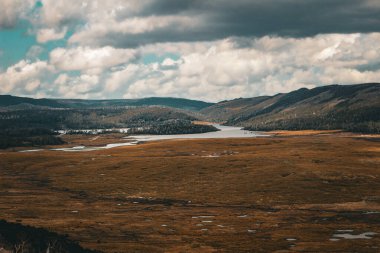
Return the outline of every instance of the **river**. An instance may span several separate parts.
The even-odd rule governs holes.
[[[224,126],[217,124],[213,125],[220,131],[195,134],[189,134],[167,135],[141,135],[129,136],[125,137],[126,142],[120,143],[112,143],[105,146],[99,147],[92,147],[80,146],[69,148],[62,148],[51,149],[49,150],[56,151],[79,152],[88,151],[102,150],[107,149],[124,146],[129,146],[136,145],[143,142],[163,140],[180,139],[209,139],[232,138],[243,138],[262,137],[267,135],[261,133],[244,130],[239,127]],[[42,149],[34,150],[25,150],[19,152],[31,152],[42,151]]]

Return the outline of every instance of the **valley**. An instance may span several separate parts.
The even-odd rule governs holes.
[[[284,134],[277,137],[214,139],[168,140],[149,142],[138,145],[87,152],[46,151],[27,153],[0,151],[1,162],[0,169],[0,209],[2,219],[42,228],[61,234],[65,234],[85,248],[107,252],[330,252],[378,252],[380,211],[379,190],[380,143],[378,137],[349,136],[338,133],[316,132],[292,136]],[[96,141],[102,142],[104,137],[100,136]],[[352,235],[355,239],[344,239]]]

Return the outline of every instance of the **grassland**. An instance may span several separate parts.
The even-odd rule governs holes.
[[[245,139],[181,140],[154,142],[100,151],[70,153],[70,152],[47,151],[28,153],[0,151],[0,219],[43,228],[62,234],[68,234],[71,239],[80,243],[83,247],[109,252],[380,252],[380,143],[378,137],[365,138],[330,132],[321,134],[282,134],[276,137]],[[114,135],[96,138],[77,136],[65,141],[74,145],[92,142],[99,144],[122,136]],[[338,230],[353,230],[352,234],[371,232],[377,233],[370,239],[351,240],[334,237]]]

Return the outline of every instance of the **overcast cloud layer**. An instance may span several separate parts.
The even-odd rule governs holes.
[[[37,97],[98,98],[131,98],[153,96],[177,96],[212,101],[285,92],[302,87],[312,87],[334,83],[347,84],[380,81],[380,2],[376,0],[238,0],[234,1],[220,0],[128,0],[89,1],[71,0],[0,0],[0,93]]]

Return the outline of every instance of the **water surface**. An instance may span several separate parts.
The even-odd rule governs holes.
[[[244,130],[240,127],[236,127],[224,126],[216,124],[215,126],[220,131],[195,134],[189,134],[167,135],[139,135],[129,136],[125,137],[126,143],[111,143],[101,147],[94,147],[78,146],[70,148],[62,148],[51,149],[49,150],[56,151],[76,152],[91,151],[109,149],[111,148],[136,145],[142,142],[155,141],[161,140],[180,139],[206,139],[235,138],[249,138],[263,136],[269,136],[261,133]],[[36,149],[32,150],[25,150],[19,152],[34,152],[41,151],[44,149]]]
[[[129,139],[133,139],[139,141],[154,141],[158,140],[179,139],[198,139],[221,138],[245,138],[263,136],[268,136],[261,133],[244,130],[239,127],[224,126],[216,124],[212,126],[215,126],[220,131],[195,134],[189,134],[167,135],[143,135],[129,136],[125,138]]]

